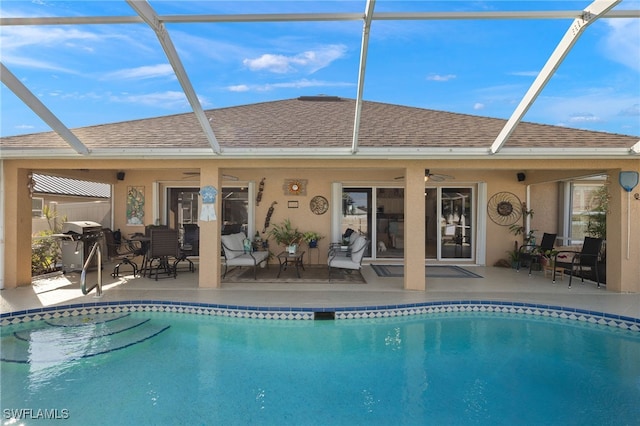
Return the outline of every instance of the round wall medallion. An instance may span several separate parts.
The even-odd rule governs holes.
[[[495,223],[504,226],[511,225],[520,219],[522,215],[522,204],[520,200],[516,195],[509,192],[499,192],[490,198],[487,205],[487,212],[491,220]]]
[[[310,204],[310,208],[313,213],[319,215],[324,214],[328,209],[328,202],[326,198],[322,196],[316,196],[311,199]]]

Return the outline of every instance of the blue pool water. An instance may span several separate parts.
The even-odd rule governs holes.
[[[11,415],[27,417],[22,424],[48,424],[41,418],[59,416],[53,423],[69,425],[188,424],[402,425],[515,424],[593,424],[640,425],[640,333],[568,320],[491,313],[435,314],[397,318],[338,321],[281,321],[175,314],[138,312],[71,317],[2,327],[1,400],[3,425]]]

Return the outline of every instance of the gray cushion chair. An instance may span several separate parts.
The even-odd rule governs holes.
[[[237,233],[221,236],[223,255],[225,259],[225,268],[223,278],[226,277],[229,266],[238,267],[249,266],[254,268],[254,279],[257,279],[257,269],[260,264],[264,262],[268,265],[269,251],[253,251],[250,243],[245,247],[246,235],[242,232]]]
[[[331,276],[332,268],[338,269],[357,270],[361,269],[362,260],[367,248],[368,242],[366,237],[357,233],[353,233],[350,237],[350,243],[347,249],[343,251],[340,246],[331,247],[328,257],[329,277],[329,283],[331,280]]]

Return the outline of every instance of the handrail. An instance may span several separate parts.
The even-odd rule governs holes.
[[[94,297],[98,298],[102,297],[102,254],[100,244],[98,239],[94,244],[85,262],[82,270],[81,277],[82,292],[85,296],[90,292],[97,287],[96,294]],[[98,279],[97,283],[87,290],[86,287],[86,274],[91,262],[93,256],[97,251],[97,261]]]

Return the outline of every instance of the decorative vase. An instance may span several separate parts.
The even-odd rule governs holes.
[[[312,248],[316,248],[318,243],[318,241],[316,240],[310,240],[309,243],[309,247]]]
[[[289,254],[295,254],[297,251],[297,244],[292,244],[287,247],[287,249]]]

